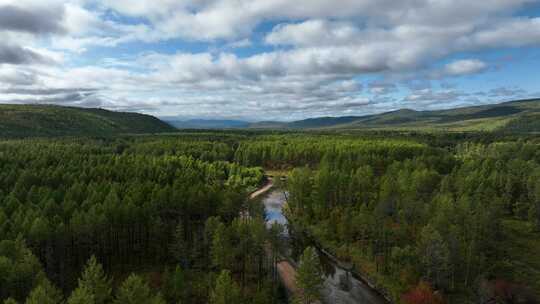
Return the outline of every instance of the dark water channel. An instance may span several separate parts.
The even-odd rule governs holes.
[[[389,304],[387,300],[361,280],[354,278],[351,273],[344,269],[339,267],[334,261],[327,256],[321,253],[320,256],[326,276],[323,289],[321,292],[323,296],[323,302],[327,304],[351,304],[355,303],[368,304]],[[287,220],[283,214],[282,209],[286,200],[285,194],[280,189],[274,189],[264,196],[262,201],[265,207],[267,217],[266,220],[268,227],[275,223],[283,224],[286,228]],[[285,230],[285,234],[289,233]]]

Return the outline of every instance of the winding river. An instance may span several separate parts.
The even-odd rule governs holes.
[[[351,304],[355,303],[368,304],[390,304],[387,300],[374,290],[362,281],[352,276],[351,273],[341,268],[324,254],[320,255],[325,271],[325,280],[322,292],[323,303],[330,304]],[[274,223],[278,223],[287,226],[287,220],[283,214],[282,209],[286,200],[284,193],[278,189],[274,189],[266,193],[262,201],[265,207],[267,217],[266,220],[268,227]]]

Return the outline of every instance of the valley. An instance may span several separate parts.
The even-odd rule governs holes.
[[[33,137],[7,138],[0,141],[0,274],[0,296],[5,302],[72,303],[77,296],[102,297],[101,303],[116,303],[134,288],[145,290],[141,298],[158,303],[245,303],[287,303],[294,301],[330,303],[393,303],[416,304],[418,296],[437,303],[506,301],[510,298],[536,302],[540,277],[534,252],[538,250],[540,141],[534,133],[437,132],[363,131],[336,133],[332,130],[315,131],[241,130],[168,131],[163,134],[109,134],[105,136],[42,136],[49,133],[42,130]],[[98,283],[104,290],[95,289]]]

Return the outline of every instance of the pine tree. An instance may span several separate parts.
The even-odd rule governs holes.
[[[79,288],[85,289],[88,292],[94,296],[94,300],[96,304],[102,304],[107,302],[111,297],[111,281],[107,277],[101,265],[97,261],[96,257],[92,256],[88,261],[80,279],[79,280]]]
[[[312,247],[307,247],[304,251],[301,257],[296,277],[296,279],[298,286],[302,291],[299,297],[294,301],[304,304],[310,304],[317,300],[320,300],[320,290],[324,282],[322,270],[319,258],[316,250]]]
[[[62,302],[62,297],[60,291],[54,287],[50,281],[45,280],[35,288],[32,291],[26,300],[24,304],[58,304]]]
[[[184,298],[186,294],[186,289],[187,289],[185,276],[184,272],[180,266],[177,266],[174,272],[171,273],[168,269],[165,271],[164,278],[164,285],[163,292],[165,296],[168,301],[176,303]]]
[[[232,265],[232,254],[233,250],[230,239],[228,233],[227,227],[223,223],[219,223],[215,231],[214,232],[211,251],[213,264],[223,269],[229,269]]]
[[[87,287],[83,285],[83,286],[79,287],[75,290],[72,293],[67,302],[67,304],[95,304],[95,297]]]
[[[153,295],[147,283],[140,277],[134,274],[132,274],[123,282],[118,291],[114,303],[117,304],[160,304],[165,303],[161,295]]]
[[[418,246],[418,252],[423,269],[426,277],[438,287],[446,287],[449,278],[450,260],[450,255],[448,247],[439,232],[429,225],[422,229]]]
[[[210,298],[210,304],[236,304],[241,302],[240,290],[236,283],[232,279],[229,270],[223,270],[217,278],[215,288],[212,290]]]
[[[174,235],[174,241],[171,245],[170,250],[171,255],[173,256],[176,262],[181,262],[185,266],[187,259],[188,254],[187,253],[186,242],[185,240],[183,224],[179,222],[176,227]]]

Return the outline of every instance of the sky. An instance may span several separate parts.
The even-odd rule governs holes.
[[[217,119],[270,120],[288,121],[312,117],[364,115],[401,109],[430,110],[492,103],[540,96],[540,0],[172,0],[0,0],[0,103],[54,104],[139,112],[164,117]]]

